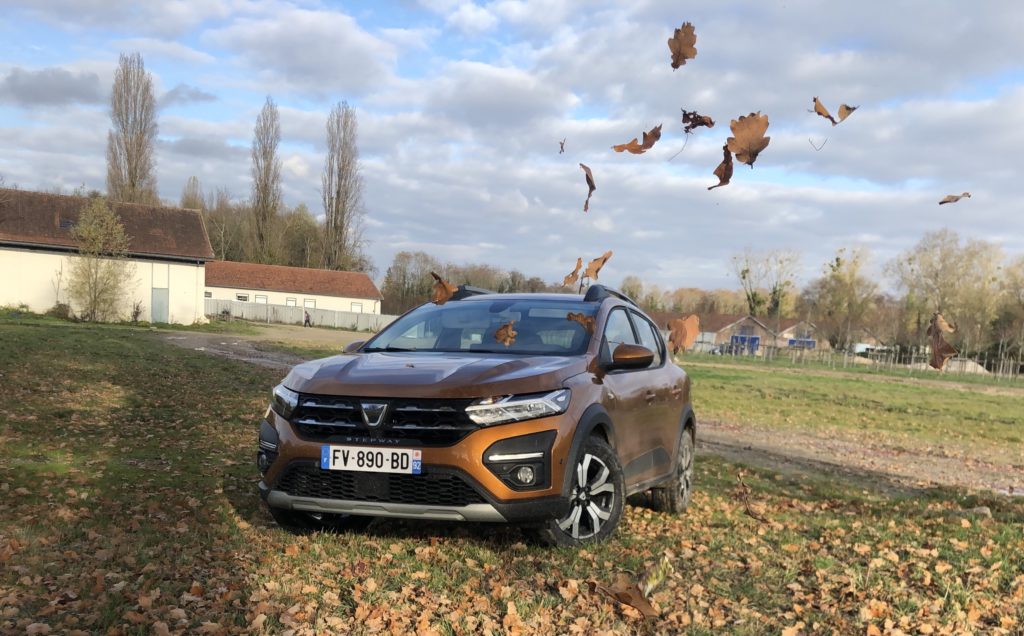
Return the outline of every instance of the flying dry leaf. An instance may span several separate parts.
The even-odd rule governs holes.
[[[731,121],[730,125],[733,135],[727,139],[727,149],[734,154],[737,161],[753,166],[760,152],[766,148],[770,141],[770,137],[766,137],[765,133],[769,125],[768,115],[762,115],[759,111]]]
[[[566,286],[574,285],[579,279],[579,274],[582,267],[582,258],[578,257],[576,265],[574,270],[569,274],[564,277],[563,281],[563,285]]]
[[[694,111],[688,111],[682,109],[682,116],[681,120],[684,125],[684,133],[688,134],[692,133],[695,128],[700,127],[714,127],[715,122],[710,116],[702,115]]]
[[[586,316],[584,313],[570,312],[567,315],[567,320],[576,322],[583,326],[589,334],[593,334],[596,324],[595,318],[591,316]]]
[[[593,280],[597,280],[599,272],[610,258],[613,253],[610,249],[601,256],[590,261],[584,273],[584,277]]]
[[[559,142],[560,147],[559,154],[563,154],[565,150],[564,146],[567,138],[562,138],[564,139]]]
[[[513,328],[516,321],[511,321],[500,326],[495,333],[495,340],[503,344],[507,347],[513,344],[518,334]]]
[[[954,333],[957,329],[956,325],[949,325],[940,312],[935,311],[927,329],[926,334],[930,337],[931,353],[930,366],[941,371],[944,367],[948,359],[958,354],[957,350],[944,339],[942,333]]]
[[[675,572],[668,555],[663,555],[661,560],[649,568],[645,574],[642,589],[642,593],[645,598],[650,598],[650,596],[666,579]]]
[[[715,185],[708,187],[708,190],[714,189],[729,184],[732,176],[734,167],[733,164],[732,156],[729,150],[728,144],[723,145],[723,159],[714,171],[714,175],[719,178],[719,183]]]
[[[835,126],[837,122],[822,103],[816,95],[813,99],[814,112],[820,116],[828,120]]]
[[[843,121],[852,113],[860,107],[858,106],[850,106],[846,104],[842,104],[839,108],[838,113],[839,122]]]
[[[436,280],[433,287],[432,302],[438,305],[442,305],[448,301],[453,295],[457,289],[447,281],[444,280],[434,272],[430,272],[431,276]]]
[[[633,138],[630,142],[613,146],[612,149],[616,152],[628,151],[632,154],[642,154],[653,147],[654,144],[660,139],[662,124],[660,124],[648,131],[643,133],[643,142],[639,144],[637,138]]]
[[[681,27],[674,30],[673,37],[668,39],[668,46],[670,50],[672,59],[672,68],[676,69],[685,64],[688,59],[693,59],[697,56],[697,51],[695,47],[696,39],[694,27],[690,22],[684,22]]]
[[[584,212],[589,212],[589,201],[593,193],[596,189],[596,185],[590,168],[584,164],[580,163],[580,167],[583,169],[588,187],[588,194],[583,207]]]
[[[951,203],[955,203],[963,198],[970,198],[972,195],[968,192],[964,192],[959,195],[946,195],[941,201],[940,199],[939,205]]]
[[[668,326],[670,331],[669,338],[672,347],[672,351],[674,355],[680,352],[684,352],[694,344],[699,334],[699,316],[692,314],[684,318],[676,318],[669,321]]]

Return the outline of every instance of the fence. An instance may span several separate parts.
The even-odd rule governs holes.
[[[899,349],[876,351],[858,355],[840,351],[764,346],[759,355],[749,355],[745,349],[723,347],[714,350],[714,354],[694,348],[689,355],[701,360],[714,360],[733,359],[774,366],[799,366],[860,371],[864,372],[927,377],[940,377],[939,373],[929,367],[930,354],[923,348]],[[1024,380],[1024,358],[1005,356],[999,357],[982,354],[969,357],[958,356],[948,360],[942,373],[960,377],[972,376],[981,381],[999,382]]]
[[[231,300],[205,299],[205,315],[213,319],[220,318],[232,318],[258,322],[300,325],[304,324],[304,312],[309,312],[313,326],[338,328],[347,330],[376,332],[397,318],[397,316],[318,309],[259,303],[243,302]]]

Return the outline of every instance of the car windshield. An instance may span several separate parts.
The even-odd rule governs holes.
[[[504,353],[531,355],[580,355],[585,352],[590,340],[597,304],[572,301],[536,299],[467,299],[442,305],[426,304],[416,309],[388,326],[364,346],[363,351],[414,351]]]

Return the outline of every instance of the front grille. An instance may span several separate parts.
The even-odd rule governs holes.
[[[278,485],[278,489],[291,496],[355,501],[446,506],[463,506],[485,502],[483,497],[458,475],[445,473],[436,473],[416,475],[330,471],[308,464],[298,464],[290,466]]]
[[[427,446],[446,446],[456,443],[479,427],[465,414],[465,408],[473,401],[466,399],[383,399],[306,395],[301,395],[291,420],[302,437],[319,441],[352,442],[362,443],[373,442],[393,443],[398,442]],[[363,421],[361,402],[388,403],[388,410],[378,426],[370,427]]]

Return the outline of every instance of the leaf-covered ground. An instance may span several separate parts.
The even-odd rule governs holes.
[[[293,537],[276,528],[259,504],[252,462],[257,419],[279,372],[164,344],[146,331],[0,320],[0,633],[137,634],[194,633],[598,633],[1019,633],[1024,622],[1024,501],[999,497],[966,497],[950,491],[927,490],[896,498],[817,478],[747,470],[750,497],[738,496],[737,466],[712,457],[700,457],[697,494],[689,514],[676,518],[631,505],[614,541],[586,550],[551,550],[528,543],[515,528],[380,521],[363,534]],[[667,554],[676,571],[652,599],[661,616],[651,621],[593,589],[588,581],[609,585],[622,571],[638,575]],[[987,505],[993,516],[959,516],[959,510]]]

